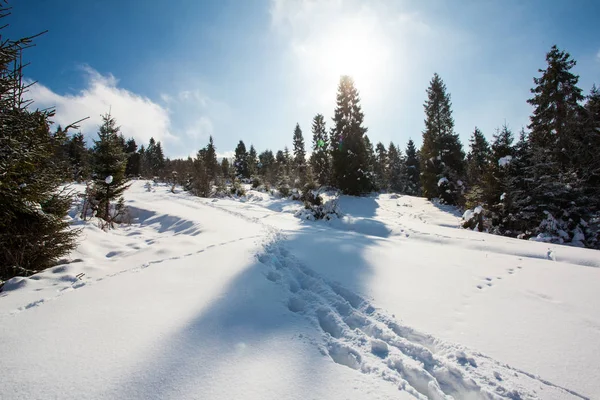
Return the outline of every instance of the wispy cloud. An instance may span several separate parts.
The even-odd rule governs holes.
[[[55,123],[64,126],[85,117],[90,118],[80,124],[80,128],[90,143],[94,139],[101,121],[101,115],[110,111],[117,121],[122,133],[126,137],[133,137],[139,145],[148,143],[151,137],[162,142],[167,154],[173,157],[181,157],[195,154],[198,149],[207,143],[209,135],[215,134],[211,112],[220,118],[226,113],[227,107],[203,95],[199,91],[187,90],[171,94],[162,94],[158,102],[118,86],[120,82],[112,75],[102,75],[87,65],[83,69],[86,79],[86,87],[75,94],[59,94],[40,84],[36,84],[30,88],[29,96],[35,101],[34,106],[40,108],[54,107],[56,110]]]

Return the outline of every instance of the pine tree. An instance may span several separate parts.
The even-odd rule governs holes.
[[[225,181],[231,179],[231,175],[230,164],[229,160],[227,158],[223,158],[221,162],[221,172]]]
[[[374,174],[375,184],[378,190],[387,190],[388,186],[388,154],[386,149],[382,142],[378,142],[375,149],[376,155],[374,170]]]
[[[329,183],[330,179],[330,173],[329,169],[330,167],[328,149],[328,142],[329,142],[326,131],[325,120],[322,114],[318,114],[313,118],[312,131],[313,136],[311,162],[313,172],[317,181],[321,185],[325,185]]]
[[[531,91],[534,96],[528,101],[534,108],[529,127],[531,131],[529,136],[531,165],[525,168],[526,178],[535,183],[524,198],[516,199],[523,207],[520,211],[520,216],[528,222],[525,226],[525,236],[541,235],[550,240],[561,242],[580,241],[590,215],[590,200],[585,194],[585,178],[579,174],[578,160],[580,156],[575,150],[581,147],[578,142],[581,138],[583,107],[579,104],[583,99],[581,89],[577,87],[578,77],[569,71],[577,64],[568,54],[553,46],[546,56],[547,70],[540,69],[542,76],[534,79],[535,86]]]
[[[420,175],[420,165],[418,156],[416,148],[412,139],[409,139],[406,150],[406,160],[405,164],[406,168],[406,184],[405,193],[409,195],[416,196],[420,195],[421,190]]]
[[[367,167],[366,171],[368,175],[371,186],[372,187],[368,190],[372,190],[376,188],[375,181],[375,174],[374,174],[376,159],[374,148],[372,143],[366,133],[364,136],[364,142],[365,146]]]
[[[136,177],[140,175],[141,169],[141,160],[140,155],[137,150],[137,145],[134,139],[130,138],[126,143],[125,148],[125,152],[127,157],[126,172],[126,176],[131,177]]]
[[[209,142],[207,146],[206,145],[206,150],[204,162],[205,163],[206,173],[210,182],[216,182],[217,176],[219,166],[216,154],[216,148],[214,144],[212,136],[209,136]]]
[[[359,95],[352,78],[348,76],[342,76],[338,87],[337,104],[334,114],[334,126],[331,133],[331,143],[333,174],[333,178],[336,185],[344,193],[356,195],[372,190],[372,185],[368,168],[368,157],[365,145],[364,136],[367,130],[363,125],[364,116],[361,109]]]
[[[90,161],[89,153],[86,147],[83,134],[80,132],[73,135],[68,145],[68,155],[71,165],[71,169],[72,173],[71,176],[74,181],[80,182],[88,179],[90,175]]]
[[[406,180],[405,167],[404,169],[405,163],[401,150],[391,141],[388,148],[388,164],[389,190],[399,193],[404,193]]]
[[[572,59],[568,53],[560,51],[555,44],[546,55],[547,69],[539,69],[542,76],[534,79],[535,87],[530,90],[535,95],[528,101],[534,108],[529,127],[531,131],[529,138],[534,148],[546,148],[561,166],[566,166],[573,163],[571,148],[582,110],[580,103],[584,98],[581,90],[577,85],[579,77],[569,71],[576,65],[576,61]]]
[[[60,186],[62,182],[61,172],[53,159],[55,142],[50,129],[51,119],[54,114],[52,110],[32,111],[27,107],[32,103],[22,99],[25,91],[21,62],[22,50],[32,45],[31,38],[26,38],[14,41],[2,36],[0,43],[0,210],[0,282],[17,275],[27,276],[49,267],[76,247],[77,230],[72,230],[65,218],[73,199]],[[0,3],[0,15],[6,16],[8,10]]]
[[[434,74],[427,91],[428,99],[424,105],[426,117],[425,122],[426,129],[423,133],[423,144],[421,150],[421,180],[423,187],[423,194],[429,199],[440,196],[447,204],[456,204],[460,202],[463,187],[462,182],[462,176],[464,172],[464,153],[458,135],[454,133],[454,121],[452,115],[450,96],[446,91],[446,87],[438,74]]]
[[[252,144],[251,143],[250,149],[249,149],[247,158],[248,172],[249,177],[252,177],[258,173],[258,155],[256,150]]]
[[[472,186],[476,185],[479,186],[483,184],[483,177],[488,165],[491,152],[489,144],[482,132],[476,127],[470,139],[470,150],[467,156],[467,173],[468,183]]]
[[[293,140],[293,160],[294,166],[297,170],[302,167],[306,164],[306,156],[305,145],[303,136],[302,131],[298,123],[294,129]]]
[[[484,174],[481,175],[483,192],[482,200],[486,205],[487,210],[491,213],[493,226],[501,223],[504,206],[503,207],[504,199],[509,191],[510,165],[513,161],[515,156],[515,152],[512,144],[514,139],[512,132],[505,123],[493,137],[493,141],[488,156],[488,164]]]
[[[104,220],[108,223],[108,227],[114,227],[114,222],[119,222],[125,211],[122,195],[124,191],[128,188],[125,172],[127,161],[126,155],[124,151],[123,141],[119,133],[120,129],[116,124],[115,119],[109,114],[102,115],[102,122],[98,134],[99,139],[94,141],[93,156],[93,167],[94,185],[98,206],[96,215]],[[114,202],[114,207],[111,211],[110,203]]]
[[[250,178],[248,164],[248,154],[244,143],[241,139],[235,150],[234,166],[236,175],[239,179],[244,179]]]
[[[276,173],[276,161],[272,151],[270,150],[266,150],[258,155],[259,161],[258,168],[258,172],[263,179],[265,183],[270,185],[275,183]]]

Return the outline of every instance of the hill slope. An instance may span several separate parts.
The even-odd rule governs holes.
[[[184,193],[172,194],[162,185],[147,193],[137,181],[125,196],[135,218],[133,225],[106,233],[91,224],[84,225],[84,241],[72,257],[81,261],[55,267],[29,278],[16,278],[8,282],[0,296],[0,366],[3,371],[3,394],[15,399],[70,398],[174,399],[179,398],[226,399],[387,398],[529,398],[552,399],[592,398],[600,396],[597,361],[600,356],[600,296],[600,254],[595,251],[521,241],[458,229],[457,213],[418,198],[384,195],[362,198],[342,197],[339,204],[345,217],[329,222],[305,222],[293,216],[300,204],[251,191],[243,201],[198,199]]]

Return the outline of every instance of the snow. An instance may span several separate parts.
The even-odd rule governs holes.
[[[191,398],[214,399],[409,399],[413,398],[454,399],[575,399],[599,397],[600,309],[600,257],[598,251],[507,238],[461,229],[459,210],[419,198],[384,194],[359,198],[325,193],[324,200],[336,198],[341,217],[326,221],[306,221],[294,216],[304,205],[252,190],[241,199],[199,199],[161,184],[146,192],[143,181],[135,181],[125,196],[134,217],[132,224],[105,233],[93,222],[79,221],[73,212],[73,223],[84,229],[81,245],[71,256],[71,261],[30,277],[9,279],[0,295],[0,366],[3,372],[2,398],[19,399],[174,399]]]
[[[448,183],[448,179],[444,177],[443,177],[439,179],[438,183],[438,187]]]
[[[512,160],[512,156],[508,155],[504,157],[501,157],[498,161],[498,165],[502,167],[508,166]]]
[[[108,186],[109,185],[113,182],[113,177],[114,176],[110,175],[105,178],[105,182]]]

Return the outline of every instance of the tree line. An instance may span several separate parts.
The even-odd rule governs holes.
[[[89,149],[81,133],[69,134],[77,125],[52,129],[53,110],[34,110],[26,96],[28,86],[23,78],[22,51],[32,45],[32,37],[15,40],[0,39],[0,219],[0,281],[16,275],[29,275],[52,265],[76,246],[77,232],[65,218],[72,204],[72,194],[65,187],[65,182],[88,182],[81,218],[95,215],[109,227],[127,218],[122,196],[132,177],[154,178],[179,185],[200,197],[244,193],[243,183],[284,195],[305,196],[317,187],[331,187],[349,195],[359,195],[375,191],[391,192],[424,197],[464,208],[482,210],[479,228],[498,234],[600,248],[600,164],[595,159],[600,149],[600,93],[594,85],[587,96],[578,86],[578,77],[570,71],[576,64],[569,54],[553,46],[546,56],[546,68],[539,70],[528,102],[533,108],[529,126],[520,131],[517,138],[506,124],[496,130],[490,143],[478,127],[473,130],[466,153],[454,128],[450,94],[440,76],[435,73],[429,84],[424,105],[425,123],[420,150],[411,139],[403,149],[395,143],[373,145],[367,133],[359,93],[351,77],[342,75],[337,90],[336,103],[330,127],[322,114],[315,115],[311,122],[310,157],[300,124],[292,130],[292,148],[259,151],[240,140],[232,158],[218,158],[213,138],[192,157],[185,159],[166,159],[161,143],[152,138],[147,145],[138,146],[134,139],[125,139],[113,116],[103,115],[97,138]],[[8,15],[7,7],[0,7],[0,19]]]

